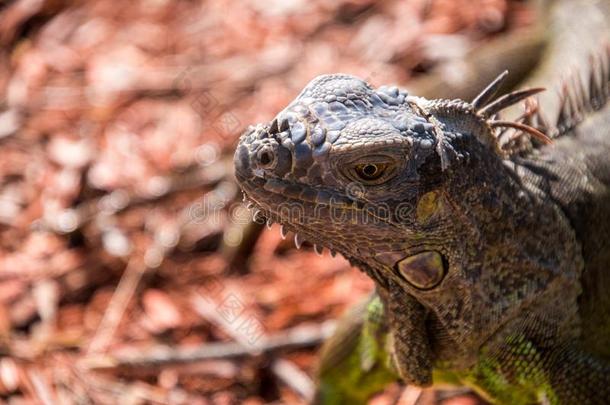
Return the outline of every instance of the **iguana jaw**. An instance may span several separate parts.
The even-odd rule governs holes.
[[[327,188],[314,188],[304,184],[293,183],[272,178],[268,179],[253,177],[246,178],[239,168],[235,173],[244,193],[244,199],[255,213],[255,220],[263,220],[270,224],[279,222],[283,236],[289,231],[294,232],[297,248],[305,241],[315,244],[316,252],[322,252],[322,248],[328,248],[332,254],[340,253],[352,261],[365,262],[373,259],[377,252],[395,249],[400,245],[400,249],[404,250],[412,233],[403,229],[404,225],[393,221],[388,212],[364,200]],[[362,232],[364,224],[374,228],[375,232]],[[394,235],[403,233],[406,237],[400,242]],[[361,241],[355,250],[355,241],[360,237]]]

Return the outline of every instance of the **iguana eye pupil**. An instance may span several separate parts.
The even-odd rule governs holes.
[[[373,181],[379,179],[384,174],[386,167],[387,169],[387,164],[379,163],[368,163],[364,164],[360,164],[355,167],[355,171],[357,176],[362,180],[367,181]]]
[[[376,165],[369,164],[364,167],[363,172],[368,176],[373,176],[377,173],[378,169]]]

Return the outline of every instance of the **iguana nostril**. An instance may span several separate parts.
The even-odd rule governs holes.
[[[273,138],[265,138],[253,144],[253,150],[249,157],[254,174],[259,177],[267,176],[278,177],[282,177],[291,171],[292,163],[291,151],[279,143],[277,139]]]
[[[270,145],[262,147],[258,152],[257,155],[258,166],[263,169],[272,169],[276,162],[276,156],[275,152],[272,147]]]
[[[260,158],[260,162],[263,166],[267,166],[268,165],[273,161],[273,157],[271,153],[267,151],[265,151],[261,154]]]

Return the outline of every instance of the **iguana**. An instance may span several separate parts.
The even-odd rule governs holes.
[[[587,10],[593,20],[581,21],[574,31],[601,26],[595,38],[600,49],[590,57],[586,76],[575,74],[562,81],[558,97],[531,98],[540,88],[516,91],[494,98],[506,74],[502,74],[471,101],[421,98],[394,87],[375,88],[353,76],[338,74],[316,77],[273,121],[249,127],[240,139],[235,155],[236,177],[247,200],[257,208],[257,215],[282,224],[282,229],[294,232],[297,247],[305,240],[340,253],[375,280],[377,294],[352,317],[358,337],[343,331],[322,356],[338,357],[343,379],[324,379],[330,368],[321,368],[320,402],[352,403],[362,400],[398,375],[407,384],[426,386],[444,380],[471,386],[494,403],[604,404],[610,402],[610,201],[610,87],[610,52],[607,44],[608,2],[569,2]],[[499,113],[526,99],[524,113],[514,119],[502,119]],[[562,55],[564,68],[570,65],[563,50],[551,49],[555,63]],[[557,62],[548,76],[557,81]],[[349,373],[350,363],[365,372]],[[351,356],[341,351],[342,346],[357,353]]]

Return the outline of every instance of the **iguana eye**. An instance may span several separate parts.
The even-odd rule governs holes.
[[[366,163],[362,164],[359,164],[354,167],[355,172],[358,178],[364,181],[368,182],[377,180],[381,178],[385,174],[388,164],[386,163]]]

